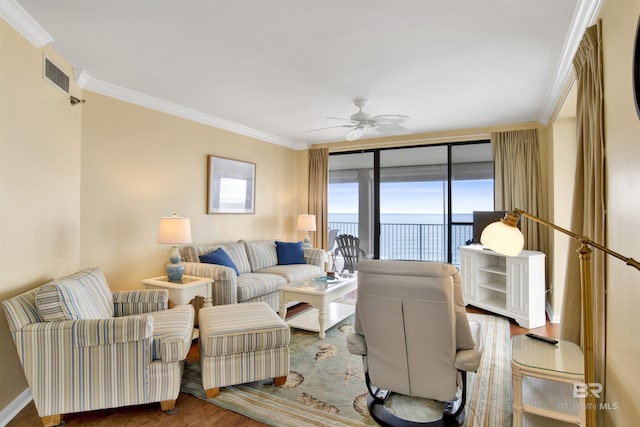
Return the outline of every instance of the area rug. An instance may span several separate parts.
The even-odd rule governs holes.
[[[292,329],[291,344],[290,374],[284,387],[277,387],[269,380],[222,388],[219,397],[207,400],[202,387],[199,362],[193,363],[185,367],[181,391],[272,426],[293,427],[318,426],[373,426],[377,425],[369,415],[366,406],[367,389],[365,385],[361,358],[350,354],[347,349],[346,336],[353,326],[353,315],[327,331],[326,339],[320,340],[316,333]],[[469,314],[469,318],[482,323],[485,343],[481,364],[477,373],[470,373],[467,378],[467,401],[465,427],[510,426],[512,413],[510,388],[511,378],[509,358],[509,324],[507,320],[496,316]]]

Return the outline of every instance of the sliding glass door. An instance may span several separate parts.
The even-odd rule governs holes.
[[[447,261],[447,242],[446,233],[448,217],[447,197],[448,193],[447,178],[447,146],[435,146],[389,150],[385,150],[380,153],[380,249],[379,258],[384,259],[393,259]]]
[[[360,247],[368,254],[373,255],[373,207],[374,179],[373,175],[374,167],[374,153],[370,152],[355,153],[329,157],[329,180],[328,203],[329,235],[330,239],[338,234],[350,234],[360,238]],[[333,249],[332,241],[328,241],[329,250]]]
[[[361,248],[372,257],[383,259],[398,259],[449,262],[457,265],[459,261],[458,248],[472,237],[472,211],[477,210],[493,210],[493,164],[490,144],[487,140],[477,143],[444,144],[416,147],[373,150],[357,153],[331,154],[329,164],[329,228],[336,234],[348,233],[361,238]]]
[[[450,203],[452,215],[449,235],[452,249],[451,256],[453,265],[459,265],[459,247],[464,245],[473,238],[473,211],[494,211],[494,169],[490,143],[483,144],[476,144],[454,145],[450,147],[450,155],[451,173],[450,178],[451,190]]]

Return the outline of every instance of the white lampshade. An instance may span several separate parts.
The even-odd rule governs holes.
[[[163,244],[177,245],[182,244],[187,244],[191,243],[190,218],[179,217],[175,214],[171,217],[164,217],[160,218],[158,233],[158,243]]]
[[[316,220],[315,215],[302,214],[298,216],[297,231],[316,231]]]
[[[489,224],[483,231],[481,235],[481,244],[494,251],[507,256],[515,256],[519,255],[523,248],[524,244],[524,237],[521,232],[517,227],[506,224],[502,220]]]

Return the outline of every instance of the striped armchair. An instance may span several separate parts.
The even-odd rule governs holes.
[[[101,271],[95,267],[45,284],[37,288],[3,301],[3,306],[19,357],[38,412],[45,426],[54,426],[62,423],[62,414],[132,405],[160,402],[162,410],[174,412],[179,391],[184,361],[191,344],[194,312],[192,305],[181,305],[167,311],[168,295],[167,290],[144,290],[111,292]]]

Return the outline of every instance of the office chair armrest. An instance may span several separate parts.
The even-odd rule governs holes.
[[[469,322],[469,326],[476,346],[472,349],[460,350],[456,353],[455,364],[456,369],[468,372],[475,372],[479,367],[481,356],[483,351],[484,343],[482,332],[482,326],[477,322]]]
[[[348,349],[351,354],[363,356],[367,356],[367,347],[365,337],[354,332],[350,332],[347,336]]]

